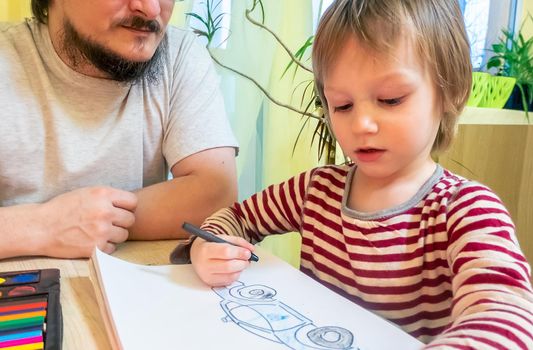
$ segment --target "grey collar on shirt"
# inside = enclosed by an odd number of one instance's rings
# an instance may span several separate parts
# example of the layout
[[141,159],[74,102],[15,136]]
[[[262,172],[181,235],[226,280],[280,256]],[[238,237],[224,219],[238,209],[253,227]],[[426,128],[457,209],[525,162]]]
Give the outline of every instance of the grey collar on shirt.
[[437,163],[437,167],[431,176],[420,188],[417,193],[408,200],[394,207],[374,212],[363,212],[351,209],[346,205],[349,197],[350,189],[354,174],[357,167],[355,166],[351,168],[347,176],[342,202],[342,213],[352,218],[363,220],[373,220],[393,216],[396,214],[403,212],[420,202],[440,179],[444,173],[444,169]]

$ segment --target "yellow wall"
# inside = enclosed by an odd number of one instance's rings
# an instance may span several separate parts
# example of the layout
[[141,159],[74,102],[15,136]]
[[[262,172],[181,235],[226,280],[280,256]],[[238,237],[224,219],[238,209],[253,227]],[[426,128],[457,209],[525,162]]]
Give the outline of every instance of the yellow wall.
[[0,0],[0,21],[19,21],[25,18],[31,16],[31,12],[30,8],[31,8],[29,0]]
[[[18,21],[22,20],[27,17],[31,17],[31,9],[30,0],[0,0],[0,21]],[[190,0],[185,0],[175,4],[175,10],[171,19],[171,24],[178,26],[183,26],[185,21],[185,17],[184,13],[188,11],[190,6]]]

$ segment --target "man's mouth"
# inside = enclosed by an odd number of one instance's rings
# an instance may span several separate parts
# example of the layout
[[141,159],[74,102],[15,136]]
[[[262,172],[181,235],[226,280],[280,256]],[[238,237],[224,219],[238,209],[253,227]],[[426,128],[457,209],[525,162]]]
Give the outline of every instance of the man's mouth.
[[134,31],[146,33],[153,33],[154,31],[150,29],[145,27],[143,28],[133,27],[127,26],[123,26],[123,28]]

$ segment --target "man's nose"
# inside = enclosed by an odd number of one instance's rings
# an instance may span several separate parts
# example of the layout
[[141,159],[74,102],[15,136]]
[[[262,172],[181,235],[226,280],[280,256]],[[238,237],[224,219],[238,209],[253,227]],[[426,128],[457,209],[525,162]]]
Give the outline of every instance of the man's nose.
[[156,19],[160,15],[161,11],[160,0],[132,0],[130,3],[130,9],[137,14],[141,15],[144,19]]

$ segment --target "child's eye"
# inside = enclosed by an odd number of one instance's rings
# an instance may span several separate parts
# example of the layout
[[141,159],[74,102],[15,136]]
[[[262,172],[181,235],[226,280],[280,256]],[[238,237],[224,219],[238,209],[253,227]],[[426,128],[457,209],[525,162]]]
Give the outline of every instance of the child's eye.
[[342,112],[350,110],[352,106],[352,104],[345,104],[340,106],[334,107],[334,112]]
[[399,98],[382,99],[378,99],[379,102],[386,105],[390,106],[394,106],[398,105],[403,101],[403,97],[397,97]]

